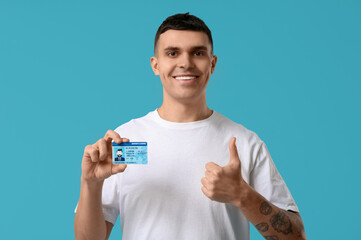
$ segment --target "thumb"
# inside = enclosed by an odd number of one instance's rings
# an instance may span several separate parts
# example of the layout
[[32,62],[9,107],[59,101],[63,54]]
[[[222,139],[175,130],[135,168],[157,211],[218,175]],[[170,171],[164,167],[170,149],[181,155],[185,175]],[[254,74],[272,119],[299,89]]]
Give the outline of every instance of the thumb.
[[240,161],[236,145],[235,146],[236,138],[234,137],[230,140],[229,145],[230,159],[228,164],[226,165],[238,165],[236,166],[240,165]]

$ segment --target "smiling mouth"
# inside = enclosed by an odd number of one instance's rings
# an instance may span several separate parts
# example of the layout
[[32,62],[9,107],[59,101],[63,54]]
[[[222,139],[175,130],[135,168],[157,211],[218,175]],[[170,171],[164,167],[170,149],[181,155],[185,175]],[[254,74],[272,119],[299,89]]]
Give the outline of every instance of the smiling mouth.
[[193,80],[199,78],[199,76],[192,75],[194,76],[173,76],[174,79],[178,80],[182,80],[184,81],[189,80]]

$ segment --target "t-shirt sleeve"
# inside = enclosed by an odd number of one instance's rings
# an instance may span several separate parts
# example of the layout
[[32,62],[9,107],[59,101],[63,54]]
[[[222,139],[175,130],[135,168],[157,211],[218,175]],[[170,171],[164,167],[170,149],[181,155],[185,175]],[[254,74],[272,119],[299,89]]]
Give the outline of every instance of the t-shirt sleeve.
[[[114,225],[119,215],[119,198],[117,180],[116,175],[112,175],[112,176],[106,179],[105,180],[103,185],[102,196],[102,204],[103,214],[106,221],[110,222]],[[74,212],[76,213],[76,212],[78,205],[77,205]]]
[[278,171],[276,167],[264,142],[262,142],[257,155],[255,161],[253,169],[250,174],[250,185],[260,194],[272,203],[278,207],[286,210],[290,210],[294,211],[299,212],[298,208],[290,192],[281,176]]

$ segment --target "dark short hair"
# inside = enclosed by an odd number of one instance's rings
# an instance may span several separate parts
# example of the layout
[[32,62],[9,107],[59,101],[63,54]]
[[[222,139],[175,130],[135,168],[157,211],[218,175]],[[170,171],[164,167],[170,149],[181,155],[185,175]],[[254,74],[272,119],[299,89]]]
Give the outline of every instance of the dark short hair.
[[190,15],[188,11],[187,13],[181,14],[177,14],[170,16],[165,20],[163,22],[158,29],[158,30],[155,36],[154,47],[154,54],[156,51],[157,45],[160,35],[168,30],[187,30],[204,32],[208,37],[209,41],[211,45],[211,53],[213,53],[213,42],[211,32],[203,20],[193,15]]

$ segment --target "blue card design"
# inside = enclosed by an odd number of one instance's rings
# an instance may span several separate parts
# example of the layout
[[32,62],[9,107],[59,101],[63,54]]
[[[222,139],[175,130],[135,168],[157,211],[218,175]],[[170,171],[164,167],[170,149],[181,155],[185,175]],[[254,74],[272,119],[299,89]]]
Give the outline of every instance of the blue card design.
[[147,164],[147,142],[124,142],[120,144],[118,144],[114,142],[112,142],[112,154],[113,164]]

